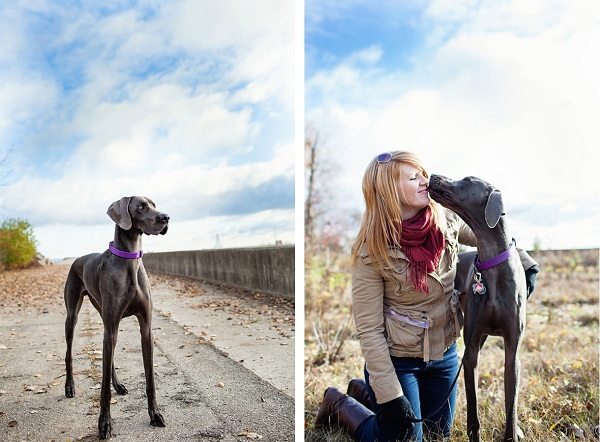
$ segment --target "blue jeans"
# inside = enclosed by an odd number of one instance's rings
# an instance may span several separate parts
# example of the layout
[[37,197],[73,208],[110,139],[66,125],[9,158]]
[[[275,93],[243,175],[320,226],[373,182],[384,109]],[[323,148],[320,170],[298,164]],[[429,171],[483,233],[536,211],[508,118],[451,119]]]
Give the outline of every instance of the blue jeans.
[[[459,366],[456,344],[454,344],[445,352],[442,360],[425,362],[421,358],[391,357],[398,378],[404,394],[409,401],[417,419],[428,417],[424,422],[425,432],[439,436],[449,436],[451,429],[454,415],[456,399],[456,383],[453,388],[449,398],[446,397],[458,372]],[[369,383],[369,376],[365,367],[365,377],[369,390],[369,394],[373,409],[375,414],[363,422],[357,430],[356,439],[364,442],[393,440],[393,436],[384,434],[385,430],[379,427],[375,416],[381,409],[381,405],[376,403],[375,395]],[[423,437],[423,424],[419,423],[413,425],[414,431],[413,440],[421,442]]]

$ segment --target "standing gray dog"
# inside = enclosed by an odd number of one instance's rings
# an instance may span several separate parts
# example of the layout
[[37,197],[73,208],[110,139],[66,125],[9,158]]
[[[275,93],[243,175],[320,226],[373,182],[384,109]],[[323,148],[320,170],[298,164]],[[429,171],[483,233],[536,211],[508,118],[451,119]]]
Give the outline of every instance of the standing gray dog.
[[474,177],[468,177],[457,182],[441,176],[431,175],[429,185],[429,194],[436,201],[458,214],[472,229],[478,240],[475,266],[471,273],[470,287],[465,304],[465,320],[463,337],[466,344],[464,359],[464,372],[467,403],[467,431],[470,442],[479,442],[480,425],[477,413],[477,388],[478,382],[477,367],[479,351],[488,335],[503,336],[505,348],[505,369],[504,376],[506,416],[507,420],[504,441],[517,442],[517,409],[520,368],[518,353],[525,327],[527,289],[524,271],[505,219],[501,193],[487,182]]
[[151,327],[152,304],[150,286],[142,260],[142,234],[154,235],[165,234],[168,229],[169,216],[157,210],[154,203],[148,198],[138,196],[124,197],[110,205],[106,214],[116,223],[114,239],[104,253],[93,253],[76,259],[72,265],[65,286],[64,297],[67,310],[65,329],[67,348],[65,360],[66,366],[65,396],[69,398],[75,396],[72,359],[72,346],[75,327],[84,296],[88,295],[91,303],[101,315],[104,326],[101,393],[100,400],[101,407],[98,426],[100,440],[112,436],[112,428],[110,411],[111,389],[111,381],[117,393],[123,395],[128,393],[126,387],[119,382],[114,366],[114,351],[121,319],[133,315],[137,317],[140,326],[143,362],[146,380],[146,389],[151,425],[164,427],[165,423],[156,403],[153,367],[153,343]]

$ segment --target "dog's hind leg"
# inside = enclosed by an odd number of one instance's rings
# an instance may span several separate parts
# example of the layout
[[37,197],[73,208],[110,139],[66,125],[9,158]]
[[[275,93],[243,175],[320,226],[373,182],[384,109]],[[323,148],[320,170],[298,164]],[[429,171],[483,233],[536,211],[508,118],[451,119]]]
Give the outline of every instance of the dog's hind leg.
[[67,313],[65,321],[65,335],[67,347],[65,359],[66,370],[65,393],[65,397],[72,398],[75,394],[75,390],[73,374],[72,351],[72,347],[74,335],[74,330],[77,323],[79,313],[82,305],[84,294],[84,283],[72,268],[69,273],[65,287],[64,297]]
[[113,362],[112,367],[112,383],[115,390],[119,395],[124,395],[128,394],[128,391],[124,384],[121,383],[118,378],[117,375],[114,364],[114,360]]

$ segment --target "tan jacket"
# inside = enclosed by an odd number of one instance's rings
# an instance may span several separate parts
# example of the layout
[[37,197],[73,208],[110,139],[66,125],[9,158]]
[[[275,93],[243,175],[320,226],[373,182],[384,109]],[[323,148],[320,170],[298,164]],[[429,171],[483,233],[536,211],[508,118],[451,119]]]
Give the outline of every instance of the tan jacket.
[[[447,226],[444,249],[436,271],[427,275],[428,293],[419,292],[414,287],[409,276],[410,264],[400,248],[389,248],[389,255],[394,263],[393,267],[384,266],[383,272],[379,270],[380,266],[375,266],[366,249],[362,251],[352,272],[352,286],[353,308],[357,331],[370,379],[370,383],[380,404],[401,396],[402,391],[389,356],[423,358],[424,361],[441,360],[445,351],[458,339],[462,325],[462,317],[454,284],[459,243],[471,246],[476,246],[476,238],[471,229],[452,211],[444,209]],[[536,262],[525,254],[532,262],[523,265],[528,268]]]

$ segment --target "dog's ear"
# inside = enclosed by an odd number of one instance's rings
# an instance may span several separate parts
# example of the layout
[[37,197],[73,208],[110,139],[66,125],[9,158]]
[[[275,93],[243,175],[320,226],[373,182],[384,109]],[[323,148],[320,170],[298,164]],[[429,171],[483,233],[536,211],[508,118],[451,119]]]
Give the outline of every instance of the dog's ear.
[[487,224],[489,228],[494,228],[498,223],[500,218],[504,213],[504,209],[501,195],[500,191],[494,189],[489,195],[485,210],[485,219]]
[[131,197],[124,197],[119,200],[112,203],[108,208],[107,213],[111,219],[120,227],[125,230],[130,230],[132,226],[132,221],[129,212],[128,208]]

